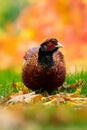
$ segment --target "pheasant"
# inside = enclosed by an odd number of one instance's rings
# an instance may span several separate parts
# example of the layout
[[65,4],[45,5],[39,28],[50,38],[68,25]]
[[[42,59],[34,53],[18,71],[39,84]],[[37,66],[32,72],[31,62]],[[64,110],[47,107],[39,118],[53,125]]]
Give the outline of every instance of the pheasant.
[[63,54],[59,51],[59,48],[63,48],[63,45],[59,43],[59,41],[58,40],[54,38],[51,38],[46,40],[38,47],[37,47],[27,50],[26,54],[25,52],[24,60],[25,60],[22,70],[22,78],[24,85],[34,91],[40,90],[44,91],[48,91],[46,92],[50,93],[55,90],[63,84],[65,80],[66,74],[66,69],[65,65],[64,58]]

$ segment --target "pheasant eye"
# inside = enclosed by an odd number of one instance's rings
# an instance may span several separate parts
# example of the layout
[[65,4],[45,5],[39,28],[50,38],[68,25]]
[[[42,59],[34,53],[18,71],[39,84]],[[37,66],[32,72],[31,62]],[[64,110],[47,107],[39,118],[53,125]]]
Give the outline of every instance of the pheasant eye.
[[49,43],[46,45],[51,46],[54,44],[52,42],[47,42]]

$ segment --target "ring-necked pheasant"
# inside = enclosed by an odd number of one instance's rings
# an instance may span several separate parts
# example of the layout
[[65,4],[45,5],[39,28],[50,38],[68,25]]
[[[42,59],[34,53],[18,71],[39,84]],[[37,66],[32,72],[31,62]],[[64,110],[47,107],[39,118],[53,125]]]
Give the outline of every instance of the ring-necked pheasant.
[[49,93],[56,89],[64,83],[66,74],[66,69],[64,61],[64,57],[62,53],[59,50],[60,47],[64,47],[54,38],[49,38],[51,39],[48,39],[41,44],[40,47],[29,49],[26,53],[24,57],[25,61],[24,66],[23,64],[22,75],[22,79],[24,84],[29,88],[36,91],[36,90],[40,90],[40,89],[48,92]]

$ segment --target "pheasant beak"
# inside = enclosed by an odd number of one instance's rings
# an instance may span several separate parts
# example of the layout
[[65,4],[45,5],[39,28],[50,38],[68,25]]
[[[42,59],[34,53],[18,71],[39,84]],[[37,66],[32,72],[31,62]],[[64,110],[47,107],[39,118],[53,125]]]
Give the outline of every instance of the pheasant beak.
[[58,45],[57,43],[56,48],[64,48],[64,46],[60,43],[58,41]]

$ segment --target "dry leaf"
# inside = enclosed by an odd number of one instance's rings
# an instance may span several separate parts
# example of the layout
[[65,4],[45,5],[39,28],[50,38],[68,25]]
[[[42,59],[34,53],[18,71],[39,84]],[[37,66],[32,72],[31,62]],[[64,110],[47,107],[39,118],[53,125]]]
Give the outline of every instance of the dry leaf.
[[35,94],[37,95],[33,95],[29,97],[24,99],[25,102],[28,103],[37,103],[41,101],[42,95],[40,94]]

